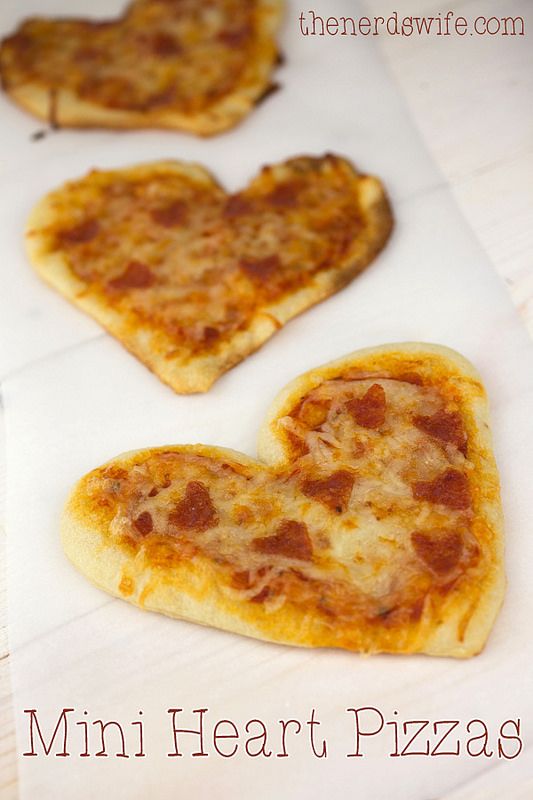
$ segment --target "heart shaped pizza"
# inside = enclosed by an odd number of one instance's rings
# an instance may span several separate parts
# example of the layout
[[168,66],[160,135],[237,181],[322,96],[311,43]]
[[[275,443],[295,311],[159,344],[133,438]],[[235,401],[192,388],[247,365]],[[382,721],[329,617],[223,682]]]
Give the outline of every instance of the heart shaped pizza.
[[29,221],[27,240],[30,259],[43,278],[82,309],[93,316],[166,383],[179,393],[206,391],[220,375],[259,347],[289,319],[343,287],[372,260],[386,242],[392,227],[391,210],[379,180],[361,174],[345,159],[332,155],[320,157],[298,157],[263,169],[244,191],[229,195],[201,166],[176,162],[162,162],[113,171],[96,171],[51,193],[36,206]]
[[0,50],[0,66],[3,88],[13,100],[30,112],[56,126],[130,128],[156,127],[181,129],[201,135],[214,134],[236,125],[271,88],[270,75],[278,55],[274,37],[281,16],[282,0],[135,0],[118,20],[58,19],[33,18],[24,22],[15,33],[3,41]]
[[159,447],[126,454],[89,473],[76,486],[66,506],[62,526],[63,545],[69,558],[96,585],[145,609],[263,639],[294,645],[342,648],[364,652],[419,653],[465,657],[481,651],[502,601],[504,587],[502,525],[497,468],[492,453],[485,392],[474,367],[457,353],[438,346],[409,343],[363,350],[296,378],[275,400],[259,435],[259,461],[233,451],[205,445]]

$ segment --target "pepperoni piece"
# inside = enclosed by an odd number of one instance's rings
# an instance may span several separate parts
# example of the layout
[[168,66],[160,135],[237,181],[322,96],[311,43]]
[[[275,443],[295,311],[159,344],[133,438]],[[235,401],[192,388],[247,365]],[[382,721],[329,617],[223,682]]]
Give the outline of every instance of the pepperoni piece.
[[300,457],[309,454],[309,448],[307,444],[304,439],[300,438],[297,434],[287,429],[284,433],[292,451],[293,458]]
[[201,532],[215,526],[219,521],[208,490],[202,482],[196,481],[192,481],[187,484],[184,496],[169,515],[169,522],[179,528],[199,532]]
[[312,544],[305,524],[292,520],[283,520],[278,527],[276,533],[272,536],[253,539],[252,547],[255,551],[267,554],[279,555],[300,560],[304,560],[308,561],[312,559]]
[[94,61],[100,58],[101,54],[101,51],[93,47],[82,47],[77,50],[75,54],[75,61]]
[[227,218],[233,218],[250,213],[253,209],[253,206],[250,200],[240,194],[236,194],[229,197],[226,202],[223,211],[223,216]]
[[250,26],[244,26],[244,25],[239,28],[227,29],[222,30],[218,35],[218,40],[231,48],[236,47],[241,47],[251,35],[251,30]]
[[153,529],[153,521],[150,513],[144,510],[134,521],[134,526],[137,531],[143,536],[149,534]]
[[461,417],[457,412],[448,412],[441,410],[430,416],[415,416],[413,419],[415,426],[424,432],[441,441],[455,445],[461,452],[465,453],[466,449],[467,438]]
[[379,428],[385,422],[386,402],[386,396],[383,387],[376,383],[374,383],[361,398],[354,398],[346,403],[346,408],[359,426],[371,429]]
[[120,290],[134,288],[147,288],[153,285],[154,281],[154,277],[149,267],[142,263],[137,261],[132,261],[127,266],[125,271],[119,276],[109,282],[109,288]]
[[174,227],[182,225],[185,220],[187,208],[186,204],[182,201],[178,200],[168,205],[151,211],[151,217],[156,224],[168,228]]
[[220,335],[220,331],[216,327],[210,326],[205,326],[203,330],[202,337],[202,341],[207,344],[212,343],[218,339]]
[[264,602],[271,594],[271,590],[269,586],[265,586],[259,593],[251,598],[251,602],[257,603]]
[[241,259],[239,265],[246,275],[253,280],[261,281],[268,280],[281,266],[279,255],[275,254],[258,260],[245,259]]
[[294,208],[298,203],[298,194],[300,187],[295,181],[282,184],[278,186],[271,192],[265,198],[268,204],[277,208]]
[[71,244],[81,244],[89,242],[98,235],[100,228],[98,221],[94,219],[89,219],[67,230],[61,231],[59,234],[60,241]]
[[[251,588],[253,584],[252,575],[249,570],[235,571],[231,577],[231,586],[236,589],[242,590],[246,590]],[[260,567],[255,573],[255,580],[263,578],[267,571],[267,567]]]
[[464,546],[461,534],[455,531],[436,530],[431,532],[412,532],[411,541],[418,557],[434,572],[440,575],[450,572],[458,563],[462,555]]
[[158,32],[153,35],[150,40],[149,43],[150,50],[155,54],[162,57],[166,57],[178,55],[182,52],[182,47],[178,41],[172,36],[163,32]]
[[305,495],[318,501],[337,513],[343,513],[347,507],[355,480],[353,473],[343,470],[339,470],[327,477],[328,478],[312,480],[306,480],[302,486],[302,490]]
[[451,467],[431,482],[416,482],[412,488],[413,495],[416,499],[427,500],[433,503],[438,503],[457,510],[464,510],[469,508],[471,504],[471,497],[468,479],[464,473]]

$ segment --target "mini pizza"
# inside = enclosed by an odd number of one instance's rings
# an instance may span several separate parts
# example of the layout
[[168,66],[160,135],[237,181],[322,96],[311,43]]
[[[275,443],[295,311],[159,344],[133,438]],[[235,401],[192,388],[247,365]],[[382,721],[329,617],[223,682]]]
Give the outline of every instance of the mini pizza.
[[135,0],[118,20],[102,20],[33,18],[24,22],[14,34],[3,40],[0,51],[0,69],[3,88],[14,101],[33,114],[57,127],[164,128],[180,129],[201,135],[211,135],[234,126],[273,88],[270,75],[279,56],[274,37],[280,21],[282,0]]
[[375,178],[362,175],[345,159],[332,155],[320,157],[299,157],[264,168],[244,191],[229,195],[201,166],[176,162],[162,162],[113,171],[94,171],[84,178],[67,184],[44,198],[34,210],[29,221],[27,240],[30,259],[41,276],[80,308],[89,313],[177,393],[206,391],[219,376],[267,341],[286,321],[340,289],[373,260],[386,242],[392,227],[391,211],[381,183]]
[[226,449],[203,445],[162,447],[124,454],[87,475],[74,488],[63,515],[62,538],[67,557],[97,586],[144,609],[270,641],[310,647],[336,647],[368,653],[423,653],[466,658],[481,651],[502,601],[504,586],[502,524],[497,470],[491,448],[486,395],[477,372],[461,355],[440,346],[408,343],[363,350],[296,378],[275,400],[259,435],[259,461]]

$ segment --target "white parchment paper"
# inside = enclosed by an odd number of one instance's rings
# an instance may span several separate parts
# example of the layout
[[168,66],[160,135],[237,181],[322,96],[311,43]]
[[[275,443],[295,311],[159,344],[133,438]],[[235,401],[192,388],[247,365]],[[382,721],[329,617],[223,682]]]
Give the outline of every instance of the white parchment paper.
[[[9,628],[14,705],[18,731],[21,798],[164,798],[168,797],[345,798],[420,800],[443,795],[491,770],[523,778],[530,762],[533,638],[528,634],[533,612],[530,462],[532,448],[533,347],[498,277],[459,214],[410,121],[401,99],[370,40],[302,37],[298,30],[299,5],[290,2],[281,41],[288,60],[276,76],[283,86],[234,131],[206,141],[175,133],[58,132],[36,142],[29,137],[40,125],[2,98],[5,182],[0,202],[3,268],[7,289],[0,297],[0,316],[4,329],[0,350],[7,437],[7,505]],[[59,514],[69,488],[83,473],[122,451],[158,444],[202,442],[232,447],[254,455],[257,430],[272,398],[286,382],[301,372],[363,346],[403,340],[438,342],[458,349],[478,366],[489,392],[506,519],[508,588],[505,604],[483,655],[468,661],[414,657],[361,657],[343,652],[302,650],[263,643],[139,611],[94,589],[63,557],[58,536]],[[384,180],[394,205],[396,228],[387,250],[348,288],[289,324],[259,351],[221,379],[206,396],[178,397],[93,323],[43,284],[31,271],[23,252],[22,231],[27,212],[44,191],[95,166],[114,166],[168,157],[202,161],[232,190],[246,183],[264,163],[300,153],[339,152]],[[346,757],[354,749],[353,714],[346,708],[376,706],[388,721],[459,719],[460,756],[393,757],[392,725],[364,741],[364,758]],[[69,757],[21,755],[30,745],[27,709],[37,709],[43,733],[49,739],[62,708],[70,708]],[[193,709],[205,708],[205,757],[194,757],[198,736],[182,737],[183,758],[174,758],[169,708],[183,708],[181,727],[198,727]],[[122,722],[131,758],[98,757],[97,719]],[[524,752],[515,760],[498,759],[497,736],[502,722],[520,717]],[[213,747],[212,728],[219,719],[231,719],[240,731],[239,749],[234,758],[221,758]],[[245,723],[259,717],[269,728],[271,757],[249,757],[244,750]],[[490,731],[493,758],[467,756],[465,727],[471,719],[483,719]],[[42,1],[5,2],[0,19],[6,32],[21,16],[44,12]],[[317,759],[310,748],[308,719],[313,707],[321,723],[316,739],[327,739],[328,758]],[[289,757],[281,757],[279,719],[299,719],[303,731],[287,736]],[[45,11],[83,14],[84,3],[55,0]],[[136,758],[137,729],[130,722],[144,719],[146,757]],[[361,10],[356,3],[337,0],[335,14],[355,15]],[[89,721],[91,757],[83,758],[83,721]],[[98,0],[90,11],[112,13],[111,4]],[[316,13],[331,14],[328,2],[314,2]]]

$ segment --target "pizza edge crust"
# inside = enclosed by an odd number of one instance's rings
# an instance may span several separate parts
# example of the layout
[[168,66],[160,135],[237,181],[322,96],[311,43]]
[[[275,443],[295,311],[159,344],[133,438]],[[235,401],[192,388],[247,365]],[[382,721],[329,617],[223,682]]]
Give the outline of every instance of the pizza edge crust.
[[215,135],[233,127],[257,104],[271,87],[270,76],[278,54],[278,50],[274,37],[279,27],[283,13],[283,0],[259,0],[257,34],[250,59],[238,85],[233,91],[202,112],[191,114],[167,110],[140,112],[109,108],[80,98],[69,89],[60,89],[54,92],[51,88],[37,82],[11,86],[9,64],[2,64],[0,47],[0,72],[5,93],[18,105],[36,117],[57,127],[128,129],[159,128],[181,130],[201,136]]
[[[255,351],[289,320],[340,290],[369,265],[386,244],[393,227],[392,211],[383,186],[377,178],[359,173],[353,168],[353,180],[357,188],[369,235],[357,239],[343,260],[333,269],[317,273],[310,284],[257,311],[251,318],[247,327],[222,344],[217,352],[182,358],[161,356],[158,350],[171,351],[176,347],[173,339],[161,331],[155,333],[149,324],[137,327],[132,336],[130,320],[98,298],[87,294],[85,284],[74,275],[61,251],[49,252],[48,238],[44,229],[57,222],[53,199],[61,195],[62,187],[49,193],[39,201],[30,213],[26,230],[26,250],[31,263],[40,276],[50,285],[97,321],[164,382],[179,394],[206,392],[220,376]],[[222,188],[211,174],[200,165],[171,161],[160,161],[117,170],[96,170],[101,175],[141,179],[159,171],[173,170],[201,183]],[[259,175],[254,181],[262,180]]]
[[[61,528],[63,546],[67,556],[78,569],[98,587],[139,607],[182,619],[277,643],[314,647],[339,646],[334,633],[329,631],[318,617],[284,606],[271,616],[261,605],[225,597],[218,589],[216,572],[207,559],[196,557],[194,561],[174,566],[170,578],[138,559],[133,559],[118,545],[112,544],[99,527],[91,522],[83,489],[90,473],[76,484],[65,507]],[[441,611],[446,620],[439,625],[427,614],[415,625],[396,628],[389,634],[372,633],[364,629],[355,633],[348,648],[362,652],[418,653],[465,658],[475,655],[482,650],[503,600],[505,581],[503,561],[503,522],[498,490],[493,499],[484,502],[481,514],[493,533],[492,541],[482,543],[488,555],[487,567],[481,582],[464,581],[458,594],[450,593]],[[468,361],[447,348],[410,343],[366,349],[312,371],[290,383],[273,403],[261,430],[259,447],[260,461],[228,449],[203,445],[175,446],[136,451],[119,456],[108,463],[123,465],[136,455],[163,450],[193,453],[210,457],[221,457],[259,470],[279,464],[279,449],[274,424],[280,413],[322,378],[342,366],[367,363],[363,359],[394,350],[401,353],[425,355],[431,354],[445,360],[466,378],[478,381],[479,377]],[[491,481],[498,486],[498,475],[491,447],[491,439],[487,424],[487,404],[484,395],[475,409],[477,431],[474,447],[481,452],[479,482]],[[126,596],[120,588],[124,575],[133,577],[137,588],[132,596]]]

